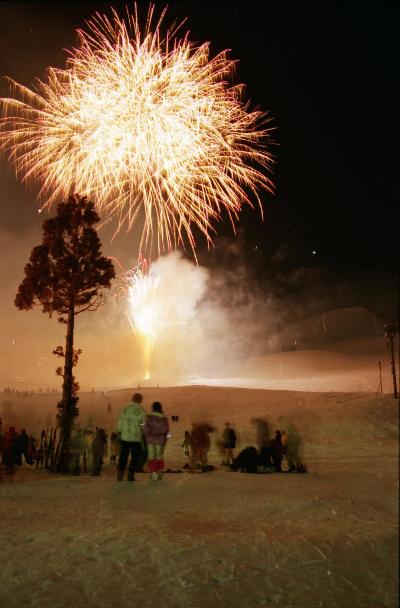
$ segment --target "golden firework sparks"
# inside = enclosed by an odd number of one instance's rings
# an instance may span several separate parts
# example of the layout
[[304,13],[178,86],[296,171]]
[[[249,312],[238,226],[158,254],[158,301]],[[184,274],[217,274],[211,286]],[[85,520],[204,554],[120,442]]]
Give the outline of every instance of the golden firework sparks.
[[140,257],[138,265],[123,275],[123,291],[127,297],[128,309],[127,313],[128,319],[137,339],[143,355],[145,374],[146,381],[150,378],[151,359],[157,337],[162,329],[168,324],[166,308],[161,278],[153,274],[145,258]]
[[187,240],[194,251],[193,226],[197,227],[211,243],[212,221],[220,219],[223,209],[228,213],[233,227],[243,204],[258,204],[262,213],[260,193],[263,189],[272,190],[272,183],[266,175],[272,162],[267,146],[269,134],[265,112],[249,110],[249,105],[242,100],[243,85],[231,85],[235,63],[225,51],[210,58],[210,44],[193,45],[187,36],[177,37],[180,26],[170,28],[163,37],[160,29],[165,13],[155,21],[154,6],[150,5],[144,30],[140,31],[137,5],[124,21],[113,9],[112,18],[97,14],[87,23],[86,31],[78,29],[79,45],[70,51],[65,69],[49,68],[45,81],[38,80],[34,91],[12,81],[14,98],[2,98],[3,116],[0,123],[0,148],[8,154],[18,173],[24,180],[35,179],[41,184],[39,197],[45,207],[69,195],[71,190],[93,196],[99,209],[109,219],[116,215],[119,228],[126,225],[129,230],[138,219],[143,223],[141,249],[156,240],[158,252]]

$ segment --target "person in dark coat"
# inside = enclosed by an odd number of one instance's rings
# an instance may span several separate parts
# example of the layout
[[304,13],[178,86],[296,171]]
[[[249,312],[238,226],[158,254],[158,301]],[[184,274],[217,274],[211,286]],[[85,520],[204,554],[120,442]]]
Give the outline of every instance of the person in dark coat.
[[258,452],[256,448],[252,446],[248,446],[240,452],[238,456],[234,460],[233,464],[231,466],[231,470],[251,473],[257,473],[258,465]]
[[225,428],[223,434],[223,445],[224,449],[225,463],[229,466],[233,464],[234,458],[233,450],[235,449],[236,445],[236,434],[234,430],[230,425],[229,422],[225,422]]
[[31,457],[29,452],[30,444],[30,439],[28,435],[27,434],[25,429],[21,429],[21,431],[18,437],[18,442],[21,454],[23,454],[25,461],[27,464],[32,465],[33,461]]
[[15,465],[22,464],[22,459],[19,445],[18,444],[18,437],[14,427],[9,427],[9,430],[4,434],[3,441],[3,462],[5,466],[7,475],[13,475],[15,472]]
[[163,414],[162,405],[158,402],[152,403],[152,413],[147,416],[143,430],[143,434],[146,441],[148,456],[148,463],[151,480],[160,480],[162,477],[162,471],[164,468],[164,461],[163,457],[169,431],[169,425],[167,417]]

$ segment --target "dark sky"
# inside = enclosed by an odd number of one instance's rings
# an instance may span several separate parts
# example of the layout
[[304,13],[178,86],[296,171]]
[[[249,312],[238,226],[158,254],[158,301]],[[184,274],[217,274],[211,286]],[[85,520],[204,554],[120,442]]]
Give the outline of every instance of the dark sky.
[[[318,265],[337,273],[364,273],[373,267],[376,271],[396,268],[397,230],[394,213],[398,137],[395,104],[398,80],[397,43],[399,39],[399,13],[394,3],[336,3],[238,2],[173,2],[169,3],[167,22],[186,17],[192,41],[212,41],[212,54],[226,48],[231,49],[231,56],[239,60],[238,79],[247,85],[247,96],[273,118],[276,164],[274,175],[276,196],[264,195],[265,221],[261,222],[258,212],[245,210],[241,217],[242,242],[249,255],[255,250],[259,266],[271,259],[285,258],[289,267]],[[63,66],[66,55],[63,49],[73,46],[76,41],[74,30],[96,11],[108,12],[110,4],[101,2],[0,2],[0,72],[28,85],[50,65]],[[3,159],[1,169],[7,195],[1,199],[2,225],[17,234],[34,220],[27,210],[27,198],[33,195],[13,182]],[[228,221],[217,226],[218,234],[228,236],[232,234]],[[113,6],[119,9],[125,4],[114,2]],[[24,197],[23,203],[15,197]]]

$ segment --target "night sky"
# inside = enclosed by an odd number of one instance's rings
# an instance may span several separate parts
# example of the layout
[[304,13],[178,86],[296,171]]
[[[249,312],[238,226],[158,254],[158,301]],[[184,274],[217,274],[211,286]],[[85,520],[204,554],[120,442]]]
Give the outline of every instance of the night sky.
[[[261,222],[259,212],[246,209],[242,212],[238,238],[241,261],[254,269],[255,277],[266,284],[276,277],[304,268],[322,269],[323,281],[355,280],[367,293],[369,283],[380,276],[396,292],[397,246],[397,225],[395,219],[395,201],[397,125],[395,106],[398,80],[397,51],[399,12],[392,3],[360,4],[331,3],[199,2],[169,2],[166,24],[186,17],[191,40],[197,42],[212,41],[212,55],[228,47],[232,58],[238,59],[237,80],[246,84],[246,94],[253,104],[268,112],[272,120],[276,164],[273,177],[276,187],[276,195],[263,194],[265,221]],[[65,51],[76,43],[75,30],[96,11],[109,12],[109,4],[101,2],[1,2],[0,7],[0,43],[1,73],[30,86],[36,76],[43,77],[47,65],[64,67]],[[42,221],[37,216],[34,188],[19,185],[3,156],[0,167],[3,190],[0,203],[3,229],[18,236]],[[199,244],[199,260],[206,265],[212,264],[223,244],[234,238],[227,217],[217,228],[216,252],[207,253],[204,242]],[[114,8],[121,9],[125,4],[113,2]],[[8,94],[3,81],[1,94]],[[141,3],[144,14],[148,3]]]

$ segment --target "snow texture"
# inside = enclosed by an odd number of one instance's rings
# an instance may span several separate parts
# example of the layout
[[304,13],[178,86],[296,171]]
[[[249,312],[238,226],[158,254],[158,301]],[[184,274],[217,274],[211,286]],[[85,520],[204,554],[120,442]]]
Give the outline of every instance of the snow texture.
[[[239,435],[238,449],[254,443],[255,429],[250,420],[256,415],[268,421],[271,433],[294,424],[302,440],[302,456],[309,473],[251,474],[230,472],[220,467],[209,473],[166,473],[162,481],[151,482],[146,474],[137,474],[137,481],[117,483],[114,465],[106,464],[102,476],[62,477],[23,466],[12,480],[3,473],[0,485],[0,605],[9,608],[77,608],[131,606],[177,608],[232,608],[281,606],[285,608],[395,608],[398,604],[398,404],[391,396],[354,393],[310,393],[193,386],[142,390],[146,409],[155,398],[162,402],[168,415],[179,415],[179,422],[171,424],[172,436],[166,449],[166,467],[181,467],[186,462],[180,447],[185,429],[200,419],[215,425],[209,461],[218,466],[222,458],[215,447],[226,419],[233,424]],[[81,417],[92,417],[93,424],[105,422],[100,415],[107,400],[112,402],[115,417],[124,403],[129,402],[130,392],[122,391],[103,396],[93,395],[82,398]]]

